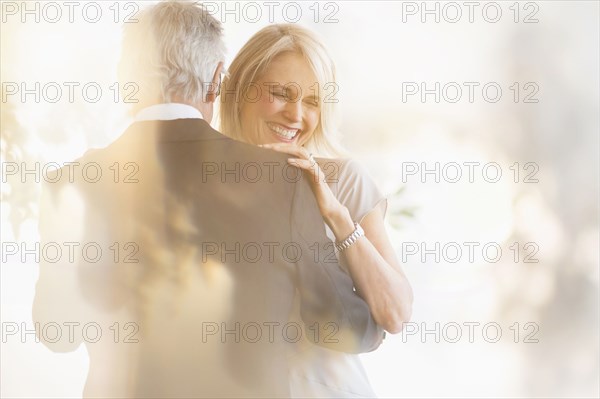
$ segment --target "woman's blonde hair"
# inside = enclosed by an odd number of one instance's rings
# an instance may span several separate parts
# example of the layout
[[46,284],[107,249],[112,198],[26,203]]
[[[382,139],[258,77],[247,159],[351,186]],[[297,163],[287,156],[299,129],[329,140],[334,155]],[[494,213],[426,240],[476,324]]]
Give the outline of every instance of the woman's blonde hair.
[[346,152],[340,147],[338,130],[339,118],[338,101],[334,94],[338,91],[336,80],[335,66],[325,47],[316,35],[307,29],[293,24],[273,24],[262,29],[250,38],[238,53],[228,69],[228,73],[222,83],[220,108],[221,132],[240,141],[246,141],[243,135],[244,130],[241,124],[241,111],[247,91],[265,72],[274,58],[285,52],[294,52],[302,55],[306,59],[318,80],[320,96],[320,118],[313,135],[305,145],[309,149],[322,156],[339,156]]

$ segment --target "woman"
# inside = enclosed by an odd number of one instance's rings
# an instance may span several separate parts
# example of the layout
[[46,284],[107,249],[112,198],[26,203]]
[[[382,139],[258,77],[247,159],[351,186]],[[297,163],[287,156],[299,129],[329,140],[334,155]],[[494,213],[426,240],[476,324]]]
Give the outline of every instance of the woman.
[[[398,333],[411,314],[412,291],[396,257],[385,230],[384,219],[387,203],[363,168],[348,159],[332,158],[313,159],[312,153],[336,157],[341,153],[336,142],[336,115],[337,100],[331,95],[337,91],[334,66],[325,48],[311,32],[296,25],[285,24],[268,26],[253,36],[233,60],[221,89],[221,131],[233,138],[291,155],[287,162],[309,173],[312,188],[331,241],[345,244],[337,254],[341,264],[352,277],[357,292],[369,305],[375,321],[390,333]],[[291,344],[290,365],[291,392],[293,397],[373,397],[374,395],[358,356],[329,350],[301,340],[298,344]],[[352,234],[359,236],[361,227],[365,235],[353,241],[346,239]]]

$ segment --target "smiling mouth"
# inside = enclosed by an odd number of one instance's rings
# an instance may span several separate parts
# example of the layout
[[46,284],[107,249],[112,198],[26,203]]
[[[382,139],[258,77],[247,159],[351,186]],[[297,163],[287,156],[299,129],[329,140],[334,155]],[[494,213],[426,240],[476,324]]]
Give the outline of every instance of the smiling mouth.
[[267,125],[276,136],[286,141],[292,141],[297,136],[300,131],[300,129],[292,129],[286,128],[278,124],[271,123],[267,123]]

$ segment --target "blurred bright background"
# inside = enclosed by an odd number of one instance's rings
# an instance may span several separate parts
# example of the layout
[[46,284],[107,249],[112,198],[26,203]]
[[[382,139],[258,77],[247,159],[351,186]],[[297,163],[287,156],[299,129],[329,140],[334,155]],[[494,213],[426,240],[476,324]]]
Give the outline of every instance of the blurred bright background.
[[[390,201],[387,218],[389,232],[416,295],[411,329],[387,338],[378,350],[362,357],[376,393],[382,397],[599,397],[599,388],[599,98],[599,2],[588,1],[478,2],[472,10],[461,2],[310,1],[280,4],[273,11],[273,22],[292,22],[299,9],[299,23],[320,33],[338,66],[339,90],[335,96],[342,105],[344,146],[367,167]],[[71,24],[64,7],[61,21],[52,24],[52,9],[36,23],[34,15],[23,17],[2,1],[1,51],[2,109],[2,162],[69,162],[90,148],[104,146],[116,138],[130,122],[122,99],[113,99],[122,22],[133,9],[132,2],[99,2],[103,16],[94,24],[86,21],[77,7]],[[1,397],[80,397],[88,366],[85,348],[69,354],[53,354],[30,335],[25,345],[10,338],[1,345]],[[36,242],[40,185],[31,177],[25,182],[2,181],[1,241]],[[37,275],[37,264],[7,261],[1,267],[1,322],[31,323],[31,307]],[[240,2],[227,4],[231,14],[220,15],[221,2],[211,3],[225,27],[229,63],[249,36],[269,23],[269,9],[261,2],[251,8]],[[6,93],[24,81],[29,89],[36,83],[59,82],[64,97],[56,103]],[[94,81],[104,90],[98,102],[84,101],[80,87]],[[485,258],[481,248],[490,243],[503,250],[495,263]],[[72,103],[63,82],[80,82]],[[439,162],[440,180],[422,171],[433,169]],[[496,343],[494,327],[483,332],[483,325],[493,325],[503,333]],[[440,259],[422,251],[434,249],[438,242]],[[474,259],[469,259],[466,243],[474,243]],[[463,177],[452,183],[458,164]],[[440,84],[438,103],[434,93],[436,82]],[[421,97],[422,83],[431,93]],[[454,102],[457,86],[463,97]],[[454,263],[456,246],[463,251]],[[458,327],[463,336],[453,343]],[[475,165],[470,182],[468,164]],[[486,254],[495,258],[494,247]],[[474,326],[470,341],[468,325]],[[469,101],[469,84],[474,91]]]

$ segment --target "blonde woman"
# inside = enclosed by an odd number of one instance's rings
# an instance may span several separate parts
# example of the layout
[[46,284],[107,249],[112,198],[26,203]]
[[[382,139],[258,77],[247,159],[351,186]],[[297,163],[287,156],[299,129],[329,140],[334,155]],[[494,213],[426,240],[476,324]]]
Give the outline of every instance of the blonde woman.
[[[411,314],[412,291],[392,248],[384,226],[384,219],[387,203],[366,171],[354,161],[342,158],[337,139],[336,101],[326,97],[336,90],[335,67],[324,46],[310,31],[297,25],[284,24],[268,26],[257,33],[247,42],[234,59],[221,86],[221,132],[242,141],[288,154],[288,162],[311,176],[311,187],[320,210],[329,238],[339,246],[338,256],[341,264],[351,277],[357,292],[369,305],[375,321],[391,334],[398,333]],[[358,356],[326,349],[303,340],[290,345],[290,375],[292,397],[374,397],[373,392]]]

